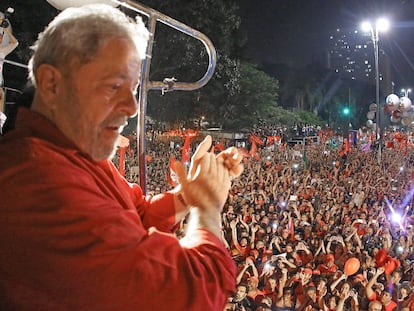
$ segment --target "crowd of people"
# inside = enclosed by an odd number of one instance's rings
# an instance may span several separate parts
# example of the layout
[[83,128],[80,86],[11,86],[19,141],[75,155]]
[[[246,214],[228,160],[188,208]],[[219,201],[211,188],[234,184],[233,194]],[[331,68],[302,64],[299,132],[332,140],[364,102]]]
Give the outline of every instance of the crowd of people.
[[[326,143],[302,146],[298,157],[298,146],[291,147],[263,148],[259,150],[260,158],[244,157],[244,174],[233,182],[231,191],[222,213],[223,239],[238,268],[237,289],[224,310],[266,311],[279,310],[414,310],[413,237],[414,214],[412,205],[413,191],[413,157],[396,149],[383,149],[379,164],[376,150],[362,150],[357,144],[344,156],[340,147],[333,149]],[[167,182],[169,156],[173,153],[179,159],[181,149],[156,139],[148,143],[150,157],[147,163],[147,182],[149,194],[167,191],[170,186]],[[135,175],[128,175],[134,181]]]

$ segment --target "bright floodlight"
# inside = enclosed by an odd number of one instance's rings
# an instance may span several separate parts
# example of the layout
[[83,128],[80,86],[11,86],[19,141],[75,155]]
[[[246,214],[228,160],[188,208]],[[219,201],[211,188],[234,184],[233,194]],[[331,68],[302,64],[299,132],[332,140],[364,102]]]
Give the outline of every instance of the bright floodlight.
[[[381,32],[386,32],[389,28],[390,24],[388,20],[384,18],[380,18],[376,20],[375,27],[376,31]],[[368,21],[366,21],[361,24],[361,29],[365,32],[369,32],[374,30],[374,29],[373,25]]]
[[400,214],[396,213],[392,213],[392,219],[395,223],[399,223],[401,222],[401,218],[402,218]]
[[370,22],[366,21],[361,24],[361,28],[364,32],[368,32],[372,30],[372,26]]
[[387,19],[383,18],[379,18],[376,22],[376,26],[378,30],[378,31],[382,32],[386,32],[389,28],[389,21]]

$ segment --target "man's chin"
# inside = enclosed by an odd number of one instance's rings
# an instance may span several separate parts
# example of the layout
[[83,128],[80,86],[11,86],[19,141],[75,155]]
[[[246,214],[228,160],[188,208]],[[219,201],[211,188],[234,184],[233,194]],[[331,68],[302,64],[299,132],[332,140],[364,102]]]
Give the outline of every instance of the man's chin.
[[117,150],[116,146],[115,149],[114,147],[111,153],[109,153],[108,157],[105,158],[111,160],[115,157]]
[[114,146],[111,148],[103,148],[103,146],[100,146],[94,150],[91,150],[89,153],[90,157],[95,161],[112,160],[115,156],[117,151],[117,147],[115,146]]

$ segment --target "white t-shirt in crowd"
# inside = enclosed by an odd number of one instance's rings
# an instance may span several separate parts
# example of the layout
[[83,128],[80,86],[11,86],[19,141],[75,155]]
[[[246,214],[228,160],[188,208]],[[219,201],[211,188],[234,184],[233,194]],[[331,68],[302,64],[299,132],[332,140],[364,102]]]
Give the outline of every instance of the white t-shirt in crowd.
[[4,85],[3,84],[3,66],[4,60],[8,54],[9,54],[18,46],[18,42],[14,42],[16,43],[8,43],[0,45],[0,86]]

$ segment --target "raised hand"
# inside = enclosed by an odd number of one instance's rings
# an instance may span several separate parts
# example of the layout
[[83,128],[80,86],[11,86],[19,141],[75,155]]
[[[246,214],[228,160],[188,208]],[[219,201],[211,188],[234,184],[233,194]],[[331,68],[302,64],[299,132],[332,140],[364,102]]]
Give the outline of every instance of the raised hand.
[[229,170],[225,167],[223,158],[217,158],[214,154],[206,152],[204,148],[205,146],[204,141],[199,147],[192,162],[188,175],[183,164],[177,161],[174,168],[176,172],[178,180],[181,186],[181,190],[185,200],[188,205],[208,210],[209,209],[221,210],[227,198],[230,187],[230,179]]
[[238,149],[234,147],[230,147],[217,155],[218,158],[223,158],[224,162],[224,164],[228,169],[230,173],[231,178],[233,178],[237,177],[241,174],[243,170],[243,166],[241,162],[243,158],[242,154],[238,152]]

